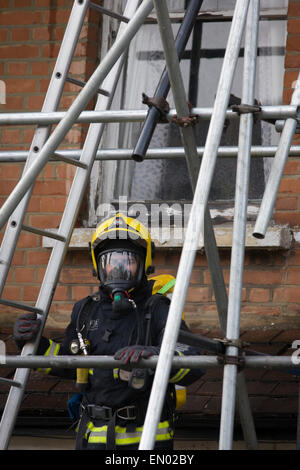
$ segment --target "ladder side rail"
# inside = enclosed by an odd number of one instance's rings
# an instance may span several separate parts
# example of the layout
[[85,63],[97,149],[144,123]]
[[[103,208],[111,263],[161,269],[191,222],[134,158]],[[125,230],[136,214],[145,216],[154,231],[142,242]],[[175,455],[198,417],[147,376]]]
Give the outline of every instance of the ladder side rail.
[[[50,112],[55,110],[59,103],[68,71],[76,46],[82,26],[88,5],[88,0],[81,2],[74,2],[59,53],[52,75],[42,108],[42,112]],[[33,187],[29,187],[27,192],[18,206],[11,215],[6,228],[0,251],[0,297],[3,291],[14,252],[21,230],[26,210],[29,202]],[[43,146],[49,135],[51,127],[38,127],[35,132],[23,173],[32,165],[37,155],[37,150]],[[73,37],[73,42],[69,39]]]
[[[156,431],[163,403],[163,397],[166,390],[177,337],[181,319],[181,313],[183,309],[200,236],[203,231],[204,218],[214,169],[218,146],[219,146],[234,73],[237,62],[249,1],[237,1],[227,45],[211,120],[194,196],[181,256],[177,273],[177,280],[172,297],[169,313],[153,384],[144,425],[144,430],[141,438],[140,449],[153,449]],[[166,29],[169,24],[169,15],[164,3],[154,0],[155,7],[158,19],[158,23],[166,55],[168,50],[164,43],[164,34],[168,32],[172,38],[172,30]]]
[[118,59],[127,48],[131,40],[145,20],[153,8],[153,4],[152,0],[144,0],[128,24],[119,40],[115,42],[70,107],[65,116],[58,125],[45,143],[38,156],[19,181],[10,195],[5,202],[0,210],[0,228],[2,228],[11,214],[32,184],[51,156],[58,146],[62,141],[82,111],[95,94],[100,85]]
[[[281,181],[291,145],[296,130],[297,124],[296,118],[288,118],[285,122],[280,139],[277,152],[272,163],[272,167],[268,178],[254,230],[253,235],[257,238],[264,238],[267,230],[268,225],[272,215],[276,200],[279,185]],[[300,74],[299,72],[295,87],[291,101],[291,105],[300,106]]]
[[[81,161],[87,164],[87,168],[77,168],[60,225],[59,232],[65,237],[66,242],[57,241],[53,247],[36,304],[36,308],[44,312],[40,317],[42,321],[41,327],[38,335],[36,339],[33,343],[27,343],[22,350],[21,356],[31,356],[36,352],[47,317],[61,269],[68,246],[74,225],[75,224],[87,183],[104,128],[104,124],[92,124],[89,128],[82,152]],[[11,387],[0,425],[0,449],[7,448],[13,428],[21,403],[29,376],[30,369],[18,368],[15,373],[15,382],[23,384],[21,387]],[[96,109],[108,108],[110,106],[123,63],[124,57],[121,56],[117,61],[104,81],[105,89],[109,90],[110,97],[99,95],[97,100]],[[125,10],[129,17],[135,11],[138,4],[138,0],[129,0],[127,3],[128,7]],[[120,27],[120,37],[126,27],[123,23]]]
[[[228,303],[226,338],[233,341],[238,340],[240,333],[240,316],[243,280],[244,260],[247,214],[248,195],[251,155],[250,151],[252,139],[254,117],[252,113],[241,115],[239,130],[239,149],[237,163],[234,214],[230,271]],[[239,391],[240,419],[244,418],[244,411],[250,409],[241,396],[241,380],[237,381],[238,369],[236,364],[224,364],[220,431],[219,438],[219,450],[227,450],[232,448],[237,385],[240,384]],[[260,0],[252,0],[249,6],[246,30],[243,79],[242,102],[248,105],[254,105],[255,95],[256,67]],[[254,428],[254,424],[250,427],[252,416],[248,411],[242,423],[245,430]],[[240,350],[231,344],[226,350],[226,354],[237,358]],[[255,438],[255,432],[249,441],[252,449],[257,449],[257,442]]]

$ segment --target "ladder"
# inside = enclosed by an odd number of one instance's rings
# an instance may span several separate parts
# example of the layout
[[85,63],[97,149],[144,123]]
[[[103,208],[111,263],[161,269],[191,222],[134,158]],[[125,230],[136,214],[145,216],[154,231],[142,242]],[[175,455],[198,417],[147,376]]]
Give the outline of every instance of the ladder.
[[[35,178],[54,152],[81,111],[96,93],[101,83],[105,94],[98,94],[95,111],[109,109],[124,59],[124,53],[131,39],[152,9],[152,2],[147,0],[138,8],[138,0],[132,0],[127,2],[123,17],[132,21],[120,23],[117,40],[76,99],[64,118],[49,137],[50,127],[39,126],[36,130],[22,177],[6,207],[2,206],[3,211],[9,218],[0,254],[1,262],[1,294],[2,292],[19,234],[24,229],[56,240],[53,248],[36,303],[34,307],[1,298],[1,303],[40,315],[42,322],[42,328],[35,343],[25,345],[21,355],[31,355],[35,353],[47,316],[55,290],[59,274],[78,213],[84,192],[103,131],[104,124],[100,123],[91,123],[79,160],[63,158],[66,163],[77,166],[73,182],[57,234],[32,227],[24,226],[23,221]],[[41,112],[47,113],[57,109],[64,85],[86,13],[88,8],[94,5],[87,0],[76,0],[73,6],[57,60]],[[1,422],[0,433],[0,448],[6,448],[11,434],[28,378],[30,369],[17,369],[14,378],[16,386],[11,387]]]
[[[4,299],[0,300],[4,304],[27,311],[36,312],[42,319],[41,331],[34,344],[26,344],[22,351],[20,361],[30,355],[34,356],[43,330],[87,182],[96,156],[103,131],[104,124],[100,122],[91,122],[79,159],[67,157],[55,151],[70,128],[79,117],[86,105],[101,87],[94,113],[109,109],[116,84],[120,74],[126,50],[134,36],[154,7],[164,50],[168,75],[178,118],[185,118],[191,113],[188,108],[179,65],[179,51],[173,36],[166,2],[145,0],[139,5],[139,0],[129,0],[122,16],[117,39],[51,135],[51,126],[40,125],[35,133],[22,177],[0,210],[0,227],[7,226],[0,252],[1,294],[4,287],[16,244],[21,230],[26,230],[56,239],[35,307]],[[236,243],[233,244],[230,274],[230,294],[228,299],[218,255],[218,251],[207,203],[219,146],[229,101],[229,96],[243,33],[246,26],[243,102],[251,107],[254,103],[254,81],[259,10],[259,0],[237,0],[218,88],[200,168],[194,132],[191,126],[181,127],[181,136],[194,195],[192,207],[177,274],[177,280],[171,302],[168,320],[156,369],[151,395],[140,445],[140,449],[151,449],[154,445],[155,436],[170,371],[183,308],[200,236],[204,233],[204,242],[222,330],[228,341],[226,352],[229,357],[238,358],[239,323],[245,229],[241,230],[246,224],[247,191],[253,117],[252,111],[241,115],[238,167],[234,229]],[[35,178],[53,155],[77,167],[73,182],[57,234],[24,225],[23,221]],[[219,449],[231,449],[236,393],[245,439],[249,448],[258,448],[243,372],[237,374],[237,363],[225,363]],[[100,8],[86,0],[75,0],[41,113],[53,113],[57,108],[86,12],[89,7]],[[0,448],[7,448],[29,375],[30,369],[19,368],[16,372],[0,425]],[[295,115],[287,120],[284,128],[281,148],[287,158],[295,128]],[[189,2],[197,11],[203,3],[198,0]],[[299,104],[297,87],[291,105]],[[282,151],[274,157],[274,165],[282,155]],[[281,158],[280,166],[282,173],[285,161]],[[257,230],[256,235],[263,237],[264,233]]]

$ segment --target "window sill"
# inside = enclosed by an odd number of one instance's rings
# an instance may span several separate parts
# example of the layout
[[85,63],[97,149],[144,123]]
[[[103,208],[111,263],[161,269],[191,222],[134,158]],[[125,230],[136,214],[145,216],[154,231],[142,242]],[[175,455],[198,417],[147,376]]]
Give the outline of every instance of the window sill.
[[[294,238],[297,243],[300,243],[300,230],[292,232],[288,226],[275,225],[268,228],[266,235],[264,239],[257,239],[252,236],[254,225],[253,223],[248,223],[246,229],[246,234],[245,245],[246,249],[261,249],[270,250],[289,249]],[[183,240],[178,229],[171,228],[161,229],[154,228],[151,232],[151,236],[157,248],[157,249],[170,248],[182,248],[183,244]],[[74,228],[69,247],[70,250],[79,249],[87,249],[95,229],[93,228]],[[214,226],[215,235],[218,249],[229,249],[232,245],[232,223],[226,223]],[[43,247],[51,249],[54,245],[55,241],[49,238],[43,237]],[[203,240],[199,240],[199,250],[203,248]],[[54,228],[50,230],[56,231]]]

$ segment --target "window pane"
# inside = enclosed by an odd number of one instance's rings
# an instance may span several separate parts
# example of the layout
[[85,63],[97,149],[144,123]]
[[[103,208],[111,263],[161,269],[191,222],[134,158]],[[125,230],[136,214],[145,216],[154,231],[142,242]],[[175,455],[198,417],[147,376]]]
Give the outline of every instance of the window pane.
[[[96,213],[98,204],[115,200],[122,196],[127,196],[128,200],[165,200],[192,200],[192,193],[184,157],[183,159],[146,160],[140,163],[131,161],[100,163],[101,182],[96,175],[91,191],[94,206],[91,211]],[[213,105],[231,23],[230,21],[218,22],[203,22],[198,21],[181,62],[181,67],[187,96],[193,106],[212,107]],[[129,47],[127,66],[113,103],[113,109],[145,109],[142,99],[142,92],[151,97],[154,93],[165,65],[163,50],[156,24],[144,24]],[[260,22],[255,98],[264,105],[281,103],[286,33],[286,22],[282,20],[264,20]],[[234,199],[236,159],[223,159],[218,159],[210,201]],[[131,123],[108,125],[102,144],[103,148],[134,148],[143,124]],[[157,148],[182,146],[178,129],[175,124],[158,124],[149,147]],[[268,159],[260,159],[254,158],[251,165],[250,198],[255,199],[261,198],[268,169]],[[274,145],[279,141],[273,125],[257,120],[254,127],[253,145]],[[231,104],[240,103],[242,90],[243,60],[244,49],[242,45],[232,89]],[[221,145],[238,145],[238,122],[231,121],[225,124]],[[225,1],[203,1],[202,10],[233,10],[236,2],[231,0]],[[209,122],[201,120],[195,127],[198,146],[204,146]],[[285,7],[287,2],[282,0],[266,2],[269,8]],[[179,0],[167,3],[175,10],[184,8],[186,2]],[[171,91],[167,98],[171,107],[175,107]],[[172,27],[175,37],[180,24],[173,23]]]

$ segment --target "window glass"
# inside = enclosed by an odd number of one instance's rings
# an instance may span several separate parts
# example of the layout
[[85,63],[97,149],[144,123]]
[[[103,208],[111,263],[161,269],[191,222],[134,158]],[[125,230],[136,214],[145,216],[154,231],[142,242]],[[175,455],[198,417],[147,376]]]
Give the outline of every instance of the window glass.
[[[193,198],[185,161],[178,159],[145,160],[139,164],[133,161],[107,162],[97,163],[92,173],[91,186],[89,224],[94,224],[98,220],[97,209],[101,203],[117,201],[120,196],[126,196],[129,201],[188,201]],[[196,25],[187,45],[181,64],[181,68],[187,96],[191,104],[198,107],[212,107],[216,92],[231,23],[228,18],[224,21],[197,21]],[[156,23],[144,24],[131,43],[128,53],[128,59],[111,109],[145,109],[142,99],[142,93],[152,97],[165,65],[163,50]],[[266,105],[281,104],[282,98],[286,29],[286,20],[277,18],[260,20],[256,87],[255,94],[256,100]],[[219,158],[217,164],[209,201],[226,201],[234,199],[236,159]],[[134,148],[142,127],[141,123],[108,124],[101,146],[105,148]],[[262,196],[269,165],[268,159],[252,158],[249,195],[250,199],[258,199]],[[182,147],[178,129],[175,124],[158,124],[149,148]],[[278,143],[278,136],[273,125],[257,120],[254,127],[253,145],[274,145]],[[244,45],[242,44],[231,94],[230,104],[240,103],[242,88]],[[237,146],[238,136],[238,121],[225,122],[221,145]],[[234,10],[236,2],[231,0],[213,1],[204,0],[201,10],[217,11]],[[201,120],[195,127],[198,146],[204,147],[209,121]],[[261,2],[262,8],[281,8],[287,6],[287,1],[271,0]],[[184,10],[186,2],[182,0],[172,0],[168,2],[169,10]],[[175,107],[171,91],[167,98],[171,107]],[[180,23],[172,23],[173,31],[175,37]]]

